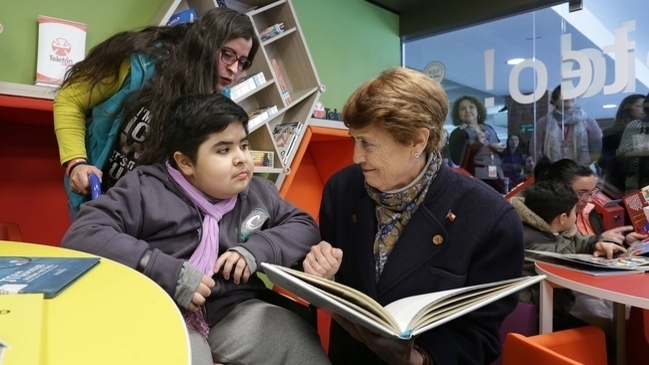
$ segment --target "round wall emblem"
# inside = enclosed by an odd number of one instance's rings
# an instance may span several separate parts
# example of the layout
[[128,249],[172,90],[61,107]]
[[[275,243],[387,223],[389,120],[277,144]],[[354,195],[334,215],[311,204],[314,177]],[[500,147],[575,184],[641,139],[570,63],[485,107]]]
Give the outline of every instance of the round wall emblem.
[[445,76],[445,66],[439,61],[432,61],[427,64],[424,69],[423,72],[434,80],[441,83]]

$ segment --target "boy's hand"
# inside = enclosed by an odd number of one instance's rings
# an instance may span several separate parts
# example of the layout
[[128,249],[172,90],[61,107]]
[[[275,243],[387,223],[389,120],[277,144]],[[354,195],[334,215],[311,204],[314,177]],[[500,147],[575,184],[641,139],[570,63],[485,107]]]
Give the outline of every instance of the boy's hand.
[[205,303],[206,299],[211,293],[211,288],[214,288],[215,282],[210,276],[203,275],[201,282],[198,287],[196,291],[193,295],[192,300],[188,307],[188,310],[195,312],[199,310],[201,306]]
[[220,270],[224,279],[229,280],[231,276],[234,283],[239,285],[240,281],[247,282],[251,275],[251,271],[242,255],[235,251],[226,251],[217,259],[214,270],[216,275]]
[[312,246],[303,263],[303,268],[306,273],[314,275],[328,279],[332,279],[339,269],[343,256],[342,250],[338,248],[333,248],[327,241],[321,241],[318,245]]
[[595,251],[592,255],[596,257],[602,256],[606,256],[607,259],[612,259],[615,254],[620,253],[625,253],[626,249],[616,244],[607,242],[600,242],[602,241],[596,243],[595,247]]

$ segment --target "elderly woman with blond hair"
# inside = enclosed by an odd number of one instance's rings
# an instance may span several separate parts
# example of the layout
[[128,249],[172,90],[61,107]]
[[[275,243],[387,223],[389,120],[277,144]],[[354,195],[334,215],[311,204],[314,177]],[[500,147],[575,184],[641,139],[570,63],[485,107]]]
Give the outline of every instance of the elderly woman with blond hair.
[[[404,68],[393,68],[368,81],[354,92],[343,108],[343,118],[354,146],[353,165],[340,170],[326,183],[319,216],[322,242],[312,248],[303,263],[305,272],[338,281],[365,293],[383,305],[405,297],[513,278],[521,276],[524,258],[522,224],[514,209],[494,190],[476,179],[455,172],[441,163],[440,142],[448,106],[447,97],[441,85],[420,72]],[[410,341],[381,337],[338,316],[332,321],[329,354],[333,364],[486,364],[495,360],[500,352],[499,328],[503,320],[517,306],[517,295],[512,295],[424,333]]]

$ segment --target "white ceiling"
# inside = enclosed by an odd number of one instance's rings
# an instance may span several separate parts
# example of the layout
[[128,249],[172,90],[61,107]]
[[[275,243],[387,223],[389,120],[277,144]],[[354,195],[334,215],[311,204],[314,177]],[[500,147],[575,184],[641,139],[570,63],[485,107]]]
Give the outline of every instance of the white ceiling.
[[[635,20],[636,29],[629,34],[629,40],[635,41],[636,73],[636,93],[647,95],[649,88],[649,37],[649,21],[645,20],[649,10],[649,0],[584,0],[584,10],[570,14],[565,5],[544,9],[405,43],[405,66],[421,70],[431,61],[441,61],[446,69],[444,84],[451,102],[462,95],[467,94],[481,98],[494,96],[496,106],[488,111],[494,115],[504,104],[504,96],[509,95],[509,75],[512,67],[505,62],[511,58],[536,58],[546,65],[548,72],[548,90],[560,84],[561,70],[560,35],[567,33],[572,34],[572,49],[596,48],[601,50],[605,46],[613,43],[613,32],[627,21]],[[617,109],[602,109],[603,104],[618,104],[628,93],[605,95],[601,91],[592,97],[578,99],[578,103],[590,115],[598,119],[614,117]],[[492,90],[486,91],[484,51],[488,49],[495,49],[494,81]],[[521,92],[532,92],[535,84],[533,70],[529,68],[520,73],[519,86]],[[606,55],[606,85],[613,84],[615,76],[614,59]]]

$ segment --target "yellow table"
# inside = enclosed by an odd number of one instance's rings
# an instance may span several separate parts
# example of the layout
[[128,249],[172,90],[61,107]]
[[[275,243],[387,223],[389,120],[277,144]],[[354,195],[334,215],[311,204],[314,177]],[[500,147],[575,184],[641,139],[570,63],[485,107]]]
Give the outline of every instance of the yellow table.
[[[41,343],[41,365],[102,364],[119,365],[128,364],[191,364],[191,358],[187,330],[183,319],[175,303],[158,285],[140,273],[114,261],[102,257],[101,262],[55,298],[45,300],[43,306],[43,335]],[[33,256],[70,257],[89,256],[88,254],[58,247],[18,242],[0,241],[0,256]]]

